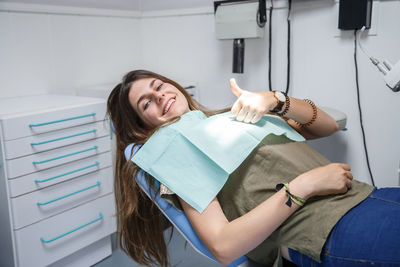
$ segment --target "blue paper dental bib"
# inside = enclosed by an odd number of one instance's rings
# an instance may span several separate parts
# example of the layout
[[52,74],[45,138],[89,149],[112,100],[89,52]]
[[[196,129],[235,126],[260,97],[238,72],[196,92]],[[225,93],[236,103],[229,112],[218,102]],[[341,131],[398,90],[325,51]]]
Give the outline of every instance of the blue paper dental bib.
[[222,188],[229,176],[247,157],[260,142],[269,134],[283,135],[294,141],[305,141],[304,137],[288,125],[285,120],[273,115],[265,115],[257,124],[249,124],[236,121],[229,112],[224,113],[207,118],[201,111],[192,111],[182,115],[179,121],[165,127],[160,128],[139,150],[132,159],[138,166],[166,186],[199,212],[203,211]]

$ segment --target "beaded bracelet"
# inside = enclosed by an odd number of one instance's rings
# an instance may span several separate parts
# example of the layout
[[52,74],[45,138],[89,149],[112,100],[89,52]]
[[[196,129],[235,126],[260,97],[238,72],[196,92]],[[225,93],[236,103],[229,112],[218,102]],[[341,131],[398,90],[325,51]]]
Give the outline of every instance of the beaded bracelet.
[[304,101],[311,105],[311,106],[313,110],[313,115],[310,121],[304,124],[302,124],[298,122],[295,122],[302,127],[307,127],[314,123],[317,117],[317,108],[313,101],[312,101],[308,99],[304,99]]
[[285,109],[281,112],[275,113],[279,116],[283,116],[288,112],[290,105],[290,98],[286,95],[285,94],[286,99],[285,104],[286,104]]
[[288,194],[288,199],[286,203],[285,204],[290,207],[291,207],[292,203],[292,201],[296,203],[298,205],[303,207],[306,202],[306,200],[300,197],[294,195],[290,192],[288,183],[283,184],[281,183],[276,185],[276,191],[278,191],[282,189],[284,186],[287,196]]

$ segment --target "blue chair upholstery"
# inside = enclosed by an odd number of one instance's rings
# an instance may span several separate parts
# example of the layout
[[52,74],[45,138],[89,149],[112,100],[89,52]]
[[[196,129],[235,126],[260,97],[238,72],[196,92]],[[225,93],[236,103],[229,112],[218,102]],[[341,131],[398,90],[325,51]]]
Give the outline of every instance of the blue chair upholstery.
[[[185,213],[177,209],[171,205],[157,194],[155,197],[155,203],[161,211],[178,231],[188,242],[197,252],[217,262],[218,261],[210,252],[199,238],[192,227]],[[150,188],[148,186],[145,179],[144,172],[140,171],[137,176],[136,179],[142,190],[152,199],[154,198],[155,192]],[[229,267],[237,267],[247,265],[248,258],[245,256],[244,255],[227,266]],[[132,154],[136,153],[138,146],[134,146],[131,144],[125,148],[125,156],[128,161]],[[132,151],[133,146],[134,150]]]

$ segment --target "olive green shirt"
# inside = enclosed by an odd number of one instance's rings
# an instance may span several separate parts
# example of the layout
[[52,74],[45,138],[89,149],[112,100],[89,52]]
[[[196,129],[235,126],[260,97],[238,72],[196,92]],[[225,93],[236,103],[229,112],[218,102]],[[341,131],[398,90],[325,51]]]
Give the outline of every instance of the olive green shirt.
[[[305,142],[294,142],[284,136],[278,136],[271,134],[264,139],[260,144],[230,176],[227,182],[217,196],[224,213],[228,220],[231,221],[245,214],[276,193],[275,186],[279,183],[288,183],[299,175],[310,170],[331,163],[323,156],[314,150]],[[365,199],[372,192],[373,186],[354,180],[351,188],[347,193],[343,194],[313,197],[307,200],[306,204],[292,215],[276,230],[258,246],[247,254],[249,258],[259,263],[269,266],[281,266],[280,246],[283,245],[298,251],[319,262],[322,248],[332,228],[345,213]],[[178,200],[172,192],[162,186],[160,195],[177,208],[182,209]]]

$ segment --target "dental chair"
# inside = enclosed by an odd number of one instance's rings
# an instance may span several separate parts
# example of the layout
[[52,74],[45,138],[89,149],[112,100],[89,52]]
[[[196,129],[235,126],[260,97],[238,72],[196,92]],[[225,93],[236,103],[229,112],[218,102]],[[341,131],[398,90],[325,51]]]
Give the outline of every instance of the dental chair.
[[[155,197],[155,203],[160,210],[175,228],[186,240],[193,248],[196,251],[206,257],[214,261],[219,262],[210,252],[199,238],[192,227],[186,215],[183,211],[178,210],[157,194]],[[151,200],[156,193],[150,188],[149,188],[145,179],[144,172],[140,171],[137,176],[136,179],[140,187],[147,195]],[[242,256],[227,266],[230,267],[251,267],[257,265],[249,260],[246,256]],[[133,147],[133,143],[125,148],[125,156],[128,161],[131,156],[137,152],[138,147]],[[159,183],[155,185],[159,188]]]
[[[184,212],[178,210],[157,194],[154,199],[155,203],[160,210],[175,228],[193,248],[196,251],[206,257],[216,262],[219,262],[210,252],[199,238],[192,227],[190,222]],[[324,107],[319,107],[335,119],[339,126],[339,130],[346,130],[347,117],[344,113],[332,108]],[[252,261],[247,256],[242,256],[227,266],[228,267],[260,267],[263,266]],[[151,189],[148,186],[145,179],[143,171],[140,171],[136,178],[140,187],[147,195],[151,200],[156,193]],[[139,148],[138,146],[135,147],[134,148],[132,143],[125,148],[125,156],[128,161],[131,156],[136,153]],[[284,267],[295,267],[296,265],[282,258]],[[159,187],[159,183],[157,182],[156,186]]]

